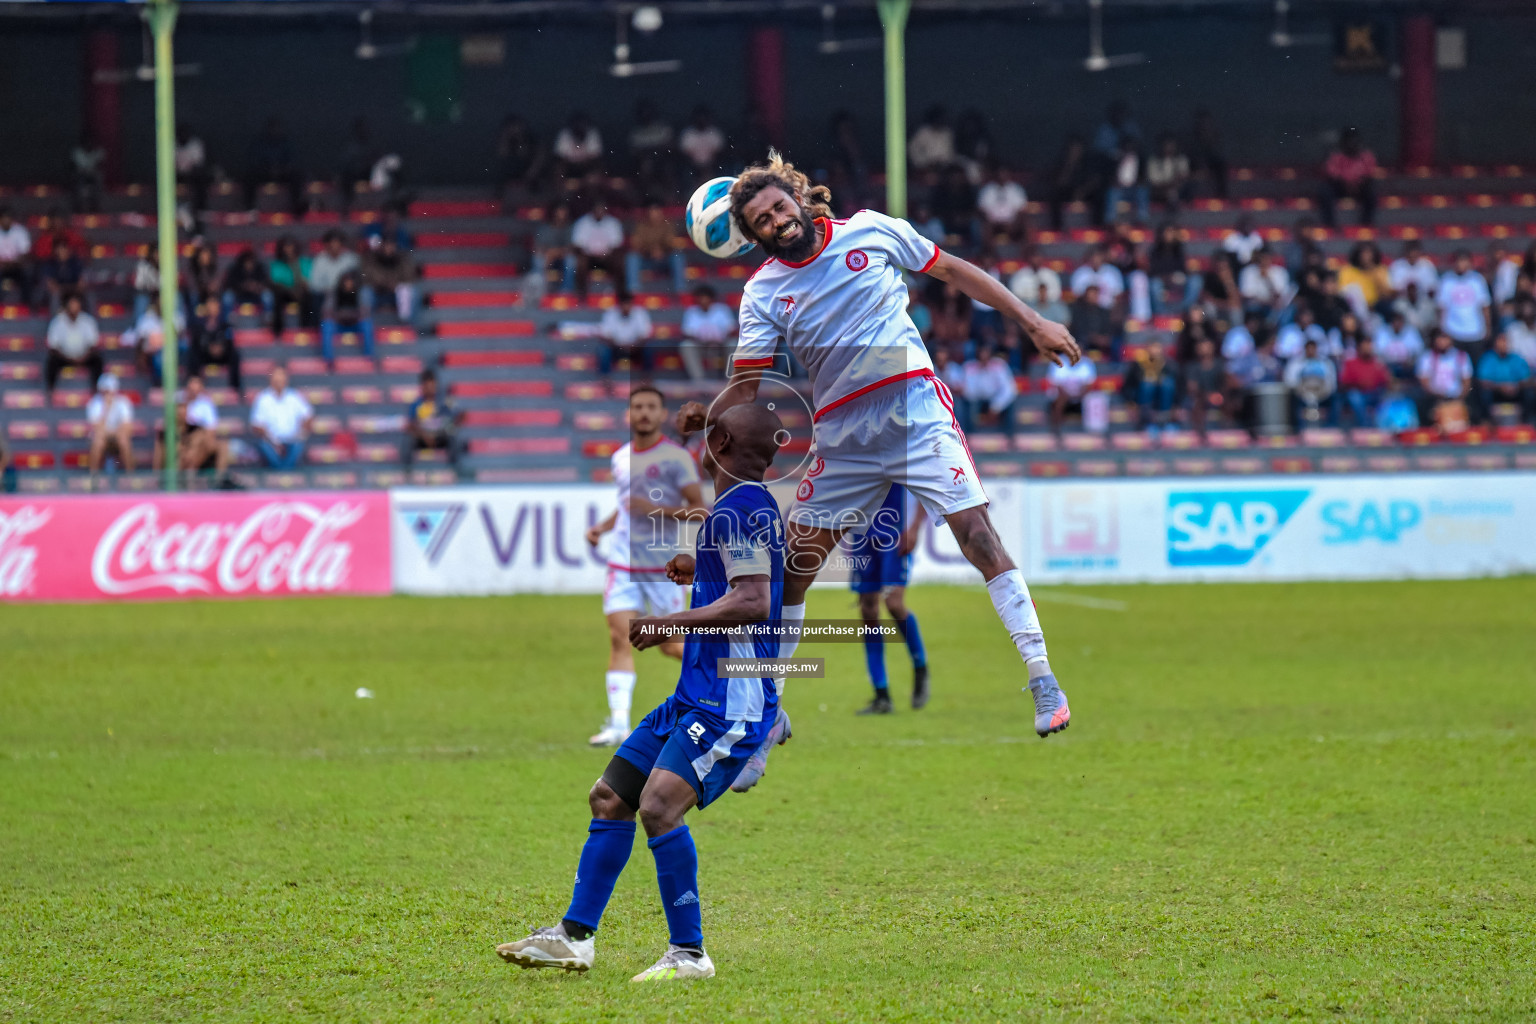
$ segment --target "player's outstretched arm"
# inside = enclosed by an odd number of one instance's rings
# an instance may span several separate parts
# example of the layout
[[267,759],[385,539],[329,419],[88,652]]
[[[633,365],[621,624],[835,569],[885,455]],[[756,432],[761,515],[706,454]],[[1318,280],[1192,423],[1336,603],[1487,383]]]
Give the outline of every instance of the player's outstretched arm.
[[731,581],[731,587],[720,599],[708,605],[660,617],[632,619],[630,630],[630,642],[638,650],[644,650],[660,644],[673,635],[686,632],[692,627],[732,627],[766,620],[771,611],[771,596],[770,577],[765,574],[743,576]]
[[589,546],[596,547],[601,537],[608,532],[614,529],[617,520],[618,510],[616,510],[605,519],[586,530],[585,538]]
[[762,375],[761,370],[743,369],[731,378],[725,389],[708,407],[698,402],[687,402],[680,406],[675,418],[675,428],[681,434],[689,434],[704,428],[709,419],[717,418],[726,410],[737,405],[750,404],[756,400]]
[[1041,352],[1059,366],[1065,360],[1075,365],[1081,357],[1079,346],[1067,328],[1042,317],[989,274],[967,261],[941,250],[937,261],[927,272],[933,277],[952,284],[969,297],[995,309],[1019,324]]

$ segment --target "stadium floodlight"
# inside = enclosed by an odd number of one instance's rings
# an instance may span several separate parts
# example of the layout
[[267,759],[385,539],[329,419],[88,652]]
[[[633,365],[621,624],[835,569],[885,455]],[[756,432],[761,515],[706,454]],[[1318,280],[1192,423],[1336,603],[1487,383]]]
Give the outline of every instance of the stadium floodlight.
[[[634,10],[632,15],[627,10],[621,10],[616,17],[616,39],[614,47],[614,62],[609,68],[610,75],[617,78],[627,78],[646,75],[675,72],[681,70],[683,61],[675,59],[636,62],[631,60],[631,51],[628,41],[628,29],[633,19],[638,29],[648,32],[654,30],[642,28],[642,21],[659,29],[661,23],[660,11],[654,8],[642,7]],[[651,10],[655,12],[655,19],[641,17],[642,11]]]
[[826,2],[821,8],[823,23],[823,39],[817,44],[817,52],[823,55],[835,55],[843,53],[879,49],[884,45],[884,36],[874,36],[838,39],[835,30],[836,4]]
[[1145,61],[1144,54],[1136,53],[1107,56],[1104,51],[1102,33],[1102,23],[1104,0],[1088,0],[1089,14],[1089,55],[1084,62],[1084,69],[1090,72],[1101,72],[1111,68],[1135,65]]

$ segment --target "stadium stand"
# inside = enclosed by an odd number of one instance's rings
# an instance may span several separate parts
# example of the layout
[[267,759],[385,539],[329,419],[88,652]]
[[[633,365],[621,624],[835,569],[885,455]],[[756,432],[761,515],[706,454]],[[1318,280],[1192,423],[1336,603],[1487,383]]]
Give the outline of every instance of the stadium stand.
[[[281,363],[317,411],[307,466],[302,472],[270,473],[242,464],[236,476],[246,486],[335,488],[453,481],[548,482],[600,479],[625,435],[618,403],[630,376],[621,368],[602,381],[589,328],[614,301],[615,283],[598,271],[592,295],[583,302],[560,290],[556,271],[536,299],[525,275],[529,240],[543,215],[539,208],[502,208],[487,189],[425,189],[408,210],[425,303],[410,325],[380,316],[375,360],[359,356],[356,335],[344,335],[333,372],[319,356],[318,331],[292,328],[274,338],[259,307],[243,304],[232,317],[243,358],[245,396],[236,394],[214,370],[208,383],[228,436],[242,437],[250,398]],[[1429,427],[1394,435],[1374,428],[1320,428],[1257,438],[1237,428],[1152,435],[1133,428],[1126,408],[1112,400],[1108,432],[1052,434],[1047,425],[1044,368],[1036,359],[1020,372],[1015,436],[978,432],[971,443],[985,474],[1041,477],[1536,468],[1536,429],[1528,424],[1466,428],[1447,436]],[[1536,176],[1521,166],[1379,171],[1375,226],[1350,226],[1349,200],[1342,201],[1344,226],[1316,234],[1330,263],[1342,262],[1357,241],[1376,240],[1394,257],[1403,240],[1416,239],[1442,268],[1457,247],[1482,251],[1498,239],[1518,253],[1536,236]],[[66,369],[51,405],[41,382],[48,312],[13,303],[0,308],[0,423],[24,492],[86,489],[84,405],[91,392],[83,369]],[[102,212],[72,219],[89,246],[89,285],[108,363],[140,408],[135,435],[146,467],[161,400],[159,388],[138,370],[121,336],[130,326],[133,267],[154,244],[153,189],[135,185],[105,195]],[[355,235],[379,216],[379,202],[360,190],[344,218],[329,183],[311,183],[305,189],[312,210],[296,221],[280,188],[264,187],[255,216],[241,211],[235,184],[213,186],[205,226],[222,264],[248,246],[268,255],[279,236],[293,234],[313,250],[323,232],[341,225]],[[1178,216],[1190,257],[1209,261],[1239,216],[1248,215],[1267,241],[1284,243],[1299,217],[1316,217],[1317,181],[1312,171],[1232,169],[1228,199],[1195,199]],[[456,471],[431,451],[408,473],[400,464],[403,416],[425,367],[435,367],[460,412],[467,452]],[[687,380],[675,347],[685,303],[657,272],[637,297],[656,325],[655,379],[674,398],[710,393],[715,384]],[[1036,230],[1031,240],[1065,279],[1087,247],[1106,238],[1080,202],[1069,206],[1061,231]],[[721,298],[734,304],[757,260],[718,262],[690,249],[686,276],[714,284]],[[0,189],[0,201],[32,227],[64,198],[58,188]],[[1155,333],[1178,332],[1176,317],[1126,325],[1126,353]],[[106,486],[130,490],[156,489],[160,478],[144,471],[109,475]],[[1011,242],[995,252],[1004,281],[1019,264],[1020,247]],[[1102,363],[1096,388],[1114,392],[1124,368]],[[1035,226],[1048,222],[1040,203],[1029,204]],[[1136,228],[1129,237],[1148,242],[1149,230]]]

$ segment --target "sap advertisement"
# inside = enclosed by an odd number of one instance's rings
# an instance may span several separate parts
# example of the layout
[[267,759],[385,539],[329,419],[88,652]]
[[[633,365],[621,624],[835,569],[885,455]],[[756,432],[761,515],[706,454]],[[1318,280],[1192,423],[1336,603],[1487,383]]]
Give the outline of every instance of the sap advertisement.
[[1528,474],[1415,475],[1325,476],[1146,481],[1054,482],[1033,485],[1026,491],[1026,565],[1031,579],[1046,582],[1094,582],[1236,580],[1333,580],[1495,576],[1536,571],[1536,476]]
[[[610,552],[607,538],[595,548],[586,543],[585,533],[616,509],[615,489],[596,484],[550,487],[473,487],[438,489],[397,489],[390,493],[395,591],[416,594],[600,593],[605,587]],[[913,582],[980,583],[980,578],[961,553],[949,530],[927,521],[913,555]],[[1004,482],[988,488],[995,523],[1015,558],[1023,558],[1024,488],[1020,482]],[[834,553],[825,576],[826,585],[842,585],[847,571]],[[792,486],[786,485],[782,493],[775,491],[783,508],[792,500]]]

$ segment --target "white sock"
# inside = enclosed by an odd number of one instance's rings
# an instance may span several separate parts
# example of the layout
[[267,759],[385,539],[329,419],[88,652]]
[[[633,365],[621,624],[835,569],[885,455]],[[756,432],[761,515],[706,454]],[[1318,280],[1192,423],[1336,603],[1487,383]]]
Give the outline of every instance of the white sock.
[[635,672],[609,671],[605,676],[611,724],[620,729],[628,731],[632,692],[636,683],[636,676]]
[[1046,656],[1046,644],[1035,607],[1021,570],[1015,569],[1000,574],[987,583],[995,609],[1029,669],[1031,679],[1049,672]]
[[[780,641],[778,658],[787,659],[793,656],[800,641],[800,629],[805,619],[806,607],[804,602],[797,605],[786,605],[781,608],[781,623],[784,628]],[[775,679],[776,690],[781,696],[784,690],[786,678],[778,675]]]

